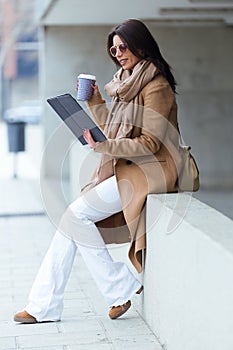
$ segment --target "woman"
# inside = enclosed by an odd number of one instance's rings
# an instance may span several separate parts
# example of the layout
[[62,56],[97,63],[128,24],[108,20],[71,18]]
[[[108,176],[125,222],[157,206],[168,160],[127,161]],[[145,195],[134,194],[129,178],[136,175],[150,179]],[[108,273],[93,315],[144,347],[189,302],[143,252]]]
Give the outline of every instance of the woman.
[[78,248],[104,298],[110,307],[109,314],[111,319],[118,318],[126,312],[131,305],[130,299],[135,293],[140,294],[143,288],[140,283],[124,263],[113,261],[105,245],[106,242],[130,242],[129,257],[138,272],[142,271],[142,253],[146,246],[145,209],[147,194],[177,191],[177,176],[181,161],[178,150],[179,136],[177,129],[176,83],[168,64],[161,55],[158,45],[145,25],[137,20],[128,20],[115,28],[108,36],[107,50],[114,63],[120,67],[110,83],[106,84],[105,91],[113,98],[109,111],[101,95],[98,86],[94,86],[94,93],[88,104],[91,111],[98,124],[102,127],[107,138],[105,142],[95,142],[89,130],[84,130],[83,135],[92,150],[102,154],[101,162],[91,181],[85,188],[79,198],[71,204],[63,216],[57,231],[33,285],[29,298],[29,303],[23,312],[16,313],[14,320],[18,322],[29,323],[60,320],[61,316],[64,291],[72,265],[75,253]]

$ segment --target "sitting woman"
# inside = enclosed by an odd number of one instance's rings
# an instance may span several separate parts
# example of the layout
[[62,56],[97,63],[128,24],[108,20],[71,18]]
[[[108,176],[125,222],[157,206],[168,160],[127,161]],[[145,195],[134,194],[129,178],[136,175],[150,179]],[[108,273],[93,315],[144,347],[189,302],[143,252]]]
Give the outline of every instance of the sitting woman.
[[14,320],[18,322],[29,323],[60,320],[62,315],[64,291],[72,266],[76,250],[78,249],[93,277],[109,308],[110,319],[116,319],[125,313],[131,306],[130,300],[135,293],[140,294],[143,288],[140,282],[124,263],[114,261],[104,243],[112,243],[129,242],[129,258],[139,274],[143,269],[143,252],[146,247],[145,207],[147,194],[177,191],[177,179],[181,162],[179,151],[179,135],[177,123],[176,84],[168,64],[162,56],[157,43],[146,26],[141,21],[133,19],[125,22],[114,28],[108,37],[107,50],[112,60],[119,68],[112,80],[105,87],[107,94],[113,98],[109,109],[102,98],[97,85],[93,86],[94,92],[88,104],[93,116],[103,130],[107,138],[104,142],[95,142],[89,130],[84,130],[83,135],[92,150],[102,154],[101,162],[91,181],[76,200],[71,204],[63,216],[54,238],[44,259],[30,293],[29,302],[23,311],[16,314]]

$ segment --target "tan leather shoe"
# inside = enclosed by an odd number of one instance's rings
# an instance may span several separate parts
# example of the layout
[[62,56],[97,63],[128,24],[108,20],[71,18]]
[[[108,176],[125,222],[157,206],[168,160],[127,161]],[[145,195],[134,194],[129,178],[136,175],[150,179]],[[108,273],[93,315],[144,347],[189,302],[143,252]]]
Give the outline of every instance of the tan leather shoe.
[[26,312],[27,311],[21,311],[23,312],[16,313],[14,317],[14,321],[17,322],[29,324],[37,323],[36,317],[35,319],[32,315],[31,315]]
[[111,319],[115,319],[121,316],[126,312],[127,312],[131,305],[131,301],[129,299],[125,304],[117,306],[113,306],[110,310],[109,312],[109,316]]
[[[115,319],[120,317],[121,316],[126,312],[127,312],[130,307],[131,307],[131,302],[129,299],[125,304],[117,306],[113,306],[110,310],[109,312],[109,316],[111,319]],[[143,290],[143,284],[136,293],[137,294],[141,294]]]

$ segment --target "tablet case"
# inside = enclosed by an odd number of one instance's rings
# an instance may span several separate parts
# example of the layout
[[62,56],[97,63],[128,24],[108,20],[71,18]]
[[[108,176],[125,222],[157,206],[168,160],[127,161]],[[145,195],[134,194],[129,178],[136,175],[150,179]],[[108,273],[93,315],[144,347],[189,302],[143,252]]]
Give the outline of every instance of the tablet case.
[[88,144],[83,137],[83,129],[90,129],[92,136],[95,141],[104,141],[107,139],[103,133],[95,123],[90,117],[83,109],[81,106],[71,94],[67,93],[62,95],[57,96],[47,99],[47,101],[50,105],[69,128],[78,139],[83,145]]

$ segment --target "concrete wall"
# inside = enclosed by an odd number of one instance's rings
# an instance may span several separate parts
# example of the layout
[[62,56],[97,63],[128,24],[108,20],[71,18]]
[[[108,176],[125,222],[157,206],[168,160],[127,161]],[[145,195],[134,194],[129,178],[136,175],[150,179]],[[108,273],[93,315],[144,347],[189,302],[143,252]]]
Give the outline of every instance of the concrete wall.
[[[45,144],[49,142],[51,147],[47,147],[44,156],[44,172],[45,176],[54,177],[58,177],[61,171],[60,166],[61,160],[58,159],[59,155],[68,150],[72,136],[65,127],[63,132],[56,132],[54,135],[54,130],[61,125],[60,120],[47,104],[46,99],[49,97],[68,92],[75,96],[76,95],[75,86],[77,75],[81,72],[91,72],[97,76],[97,80],[101,87],[111,78],[114,71],[114,66],[110,64],[104,49],[106,34],[109,28],[97,27],[99,28],[84,27],[80,28],[76,27],[45,27],[43,35],[43,48],[41,60],[41,67],[42,71],[41,80],[41,90],[45,103],[44,110]],[[64,172],[65,176],[69,176],[68,166],[64,166]],[[77,155],[77,162],[79,157]]]
[[231,0],[177,0],[165,0],[161,1],[147,0],[145,3],[140,0],[133,0],[133,7],[131,2],[127,2],[123,0],[114,1],[102,0],[98,3],[94,0],[89,0],[87,5],[86,1],[75,0],[37,0],[38,10],[38,15],[44,25],[94,25],[118,23],[122,22],[126,18],[130,18],[153,19],[157,21],[169,23],[170,21],[174,22],[189,23],[193,20],[195,24],[204,22],[211,23],[225,23],[229,25],[233,24]]
[[[179,350],[183,349],[194,350],[231,350],[233,346],[232,328],[233,324],[233,241],[232,237],[233,227],[233,221],[201,202],[185,194],[170,194],[166,195],[149,195],[147,205],[147,250],[144,271],[140,278],[144,286],[144,293],[140,296],[135,296],[133,302],[135,307],[144,318],[165,349],[170,350]],[[127,262],[127,245],[110,249],[112,256],[116,259]]]
[[[231,133],[233,121],[231,107],[231,101],[233,90],[233,84],[230,72],[233,59],[233,50],[230,44],[232,37],[232,28],[220,26],[200,27],[183,26],[177,27],[159,26],[151,22],[148,25],[160,45],[162,52],[174,69],[174,73],[178,82],[178,95],[180,127],[186,142],[191,145],[201,171],[201,182],[204,187],[233,187],[233,165],[231,151],[233,144]],[[97,75],[97,80],[101,89],[111,78],[115,68],[106,53],[105,48],[106,37],[111,27],[107,26],[50,26],[45,28],[44,39],[43,90],[44,98],[68,91],[74,94],[75,79],[79,72],[89,72]],[[56,177],[60,170],[56,165],[54,155],[59,154],[59,150],[69,147],[69,136],[61,134],[58,140],[53,140],[53,144],[45,159],[45,175]],[[46,142],[50,137],[55,127],[59,124],[56,116],[46,105],[44,122],[46,134]],[[78,149],[78,153],[73,152],[72,163],[79,160],[79,153],[83,149]],[[76,168],[71,171],[71,177],[77,179]],[[69,176],[68,164],[64,169],[65,176]],[[71,192],[76,194],[77,186]],[[86,170],[88,174],[88,165]]]

